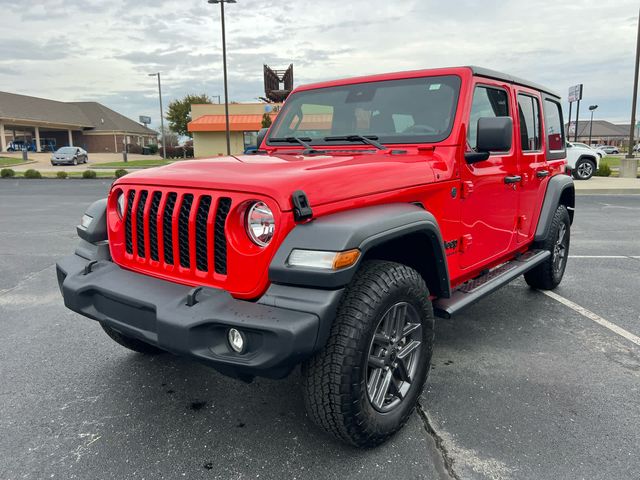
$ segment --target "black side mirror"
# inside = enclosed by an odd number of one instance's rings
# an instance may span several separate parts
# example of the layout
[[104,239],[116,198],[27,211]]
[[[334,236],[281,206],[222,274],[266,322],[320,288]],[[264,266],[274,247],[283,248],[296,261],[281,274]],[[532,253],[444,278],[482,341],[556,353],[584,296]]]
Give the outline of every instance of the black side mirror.
[[270,128],[264,128],[260,129],[257,135],[257,139],[256,146],[259,151],[260,147],[264,140],[266,136],[269,129]]
[[473,163],[485,160],[489,158],[490,152],[502,152],[510,150],[512,145],[513,129],[513,122],[511,117],[483,117],[478,120],[477,139],[477,146],[475,152],[466,152],[465,157],[467,163]]

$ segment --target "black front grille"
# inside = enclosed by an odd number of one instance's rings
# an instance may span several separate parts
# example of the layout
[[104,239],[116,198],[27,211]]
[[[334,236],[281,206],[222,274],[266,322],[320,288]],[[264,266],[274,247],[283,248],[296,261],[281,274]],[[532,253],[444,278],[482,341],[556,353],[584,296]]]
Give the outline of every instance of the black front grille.
[[149,212],[149,225],[150,247],[150,256],[152,260],[157,261],[159,260],[158,246],[157,223],[157,216],[162,195],[161,192],[154,192],[151,202],[151,206]]
[[196,220],[196,261],[198,270],[204,271],[208,271],[208,251],[207,228],[207,223],[211,202],[211,196],[204,196],[200,198]]
[[174,265],[173,250],[172,217],[177,197],[177,193],[171,192],[168,196],[163,217],[163,241],[164,249],[163,249],[165,264]]
[[136,219],[137,252],[139,257],[145,258],[146,254],[145,249],[144,224],[144,212],[146,201],[148,195],[148,191],[141,191],[139,199],[137,206]]
[[178,222],[179,246],[180,265],[185,268],[190,268],[189,232],[189,218],[194,195],[186,194],[183,198],[180,210]]
[[135,190],[130,190],[128,194],[127,200],[127,204],[125,218],[126,216],[125,231],[125,237],[126,249],[127,253],[131,254],[133,253],[132,232],[132,224],[131,220],[132,208],[135,196]]
[[227,273],[227,243],[225,233],[225,227],[226,221],[231,205],[231,199],[224,197],[219,199],[218,208],[216,214],[214,243],[215,265],[215,273],[226,275]]
[[[142,261],[149,259],[169,265],[175,265],[176,261],[183,268],[209,273],[212,268],[218,274],[227,275],[227,243],[225,233],[225,226],[232,202],[230,198],[224,197],[217,199],[217,205],[212,212],[216,199],[209,195],[179,194],[175,192],[164,193],[159,191],[139,191],[129,190],[127,194],[127,201],[125,221],[125,241],[127,254],[134,255],[134,248],[132,234],[135,229],[136,236],[136,258]],[[174,246],[178,249],[178,258],[174,259]],[[195,253],[195,266],[191,261],[191,253]],[[191,251],[190,238],[195,246],[195,252]],[[213,248],[213,266],[210,261],[211,248]],[[193,228],[190,222],[193,213]],[[162,226],[162,234],[157,230]],[[145,233],[145,221],[148,228]],[[209,240],[213,237],[213,246]],[[149,212],[145,218],[145,210]]]

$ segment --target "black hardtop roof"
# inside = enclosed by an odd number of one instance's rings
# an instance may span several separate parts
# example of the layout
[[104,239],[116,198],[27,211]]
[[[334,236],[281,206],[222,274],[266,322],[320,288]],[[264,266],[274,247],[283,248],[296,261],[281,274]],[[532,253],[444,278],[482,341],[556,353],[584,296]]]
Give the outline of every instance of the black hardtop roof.
[[475,75],[493,79],[501,80],[506,82],[531,88],[545,93],[560,99],[560,95],[556,92],[546,87],[527,80],[497,71],[481,67],[473,66],[469,66],[473,73]]

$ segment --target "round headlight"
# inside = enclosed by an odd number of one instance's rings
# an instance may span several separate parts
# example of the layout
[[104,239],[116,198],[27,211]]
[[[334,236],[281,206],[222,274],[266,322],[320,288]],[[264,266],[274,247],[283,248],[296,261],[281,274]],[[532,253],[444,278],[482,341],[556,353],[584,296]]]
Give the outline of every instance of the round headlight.
[[123,192],[120,192],[118,197],[117,200],[117,211],[121,219],[125,216],[124,215],[125,197]]
[[246,226],[247,234],[253,242],[259,246],[264,247],[270,242],[273,237],[275,230],[275,220],[272,212],[264,202],[256,202],[248,209],[246,219]]

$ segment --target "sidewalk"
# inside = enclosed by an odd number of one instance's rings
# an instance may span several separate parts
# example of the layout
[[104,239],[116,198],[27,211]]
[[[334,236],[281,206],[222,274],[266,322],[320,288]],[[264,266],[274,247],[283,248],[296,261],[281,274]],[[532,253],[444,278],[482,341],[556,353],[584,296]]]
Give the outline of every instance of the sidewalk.
[[594,177],[585,181],[575,181],[576,195],[604,194],[640,194],[640,179],[611,177]]

